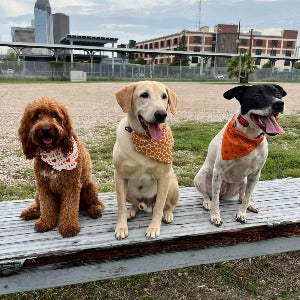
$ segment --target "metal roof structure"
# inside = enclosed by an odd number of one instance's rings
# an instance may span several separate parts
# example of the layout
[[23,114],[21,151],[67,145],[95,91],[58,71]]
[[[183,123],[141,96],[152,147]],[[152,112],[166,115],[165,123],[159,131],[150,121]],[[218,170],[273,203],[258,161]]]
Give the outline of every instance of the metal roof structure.
[[[20,42],[0,42],[0,46],[5,46],[17,49],[20,48],[44,48],[54,50],[62,49],[69,50],[80,50],[91,51],[98,52],[96,51],[116,52],[121,54],[134,53],[142,53],[151,55],[155,56],[164,54],[165,55],[181,55],[207,57],[235,57],[240,54],[234,53],[222,53],[200,52],[185,51],[161,50],[153,50],[130,48],[119,48],[103,47],[93,46],[75,45],[53,44],[24,43]],[[274,60],[286,60],[295,62],[300,60],[300,57],[275,56],[265,55],[252,55],[253,58],[258,58]]]
[[75,35],[67,34],[67,35],[63,37],[60,41],[61,44],[74,45],[89,46],[93,46],[102,47],[107,43],[116,43],[118,40],[118,38],[102,37],[95,36]]

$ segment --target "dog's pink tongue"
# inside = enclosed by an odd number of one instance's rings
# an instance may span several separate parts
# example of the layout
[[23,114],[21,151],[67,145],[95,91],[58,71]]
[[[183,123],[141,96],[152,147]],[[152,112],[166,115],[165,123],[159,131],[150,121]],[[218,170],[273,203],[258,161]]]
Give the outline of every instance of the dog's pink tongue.
[[159,125],[157,124],[152,124],[148,123],[147,125],[149,133],[152,139],[157,140],[155,141],[160,141],[162,139],[163,135],[163,133]]
[[52,142],[52,138],[44,138],[43,141],[46,145],[53,143]]
[[267,134],[271,134],[275,135],[280,134],[284,134],[285,132],[281,126],[279,124],[274,116],[261,116],[259,117],[262,122],[265,126],[265,130]]

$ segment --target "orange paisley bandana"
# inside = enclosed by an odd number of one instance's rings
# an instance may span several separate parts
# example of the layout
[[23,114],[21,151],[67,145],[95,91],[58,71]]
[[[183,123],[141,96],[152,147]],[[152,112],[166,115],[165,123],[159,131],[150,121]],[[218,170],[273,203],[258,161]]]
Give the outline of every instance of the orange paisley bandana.
[[156,141],[149,137],[148,135],[139,133],[132,131],[131,135],[135,150],[140,153],[148,157],[161,162],[168,164],[172,164],[172,145],[173,139],[171,129],[168,124],[165,123],[164,127],[162,129],[163,133],[163,137],[160,141]]
[[264,136],[262,135],[255,139],[249,137],[240,131],[236,129],[235,124],[235,114],[227,126],[224,132],[222,142],[222,146],[221,151],[223,160],[229,160],[242,157],[247,155],[251,152],[264,140]]

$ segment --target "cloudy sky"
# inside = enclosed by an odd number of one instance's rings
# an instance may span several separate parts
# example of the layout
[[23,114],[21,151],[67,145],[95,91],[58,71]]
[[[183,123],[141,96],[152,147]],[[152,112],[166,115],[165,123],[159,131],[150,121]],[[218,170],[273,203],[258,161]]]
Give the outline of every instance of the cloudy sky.
[[[198,4],[198,0],[70,0],[50,0],[52,13],[64,13],[70,16],[71,33],[76,34],[106,36],[119,38],[119,43],[127,43],[130,38],[139,41],[159,36],[178,32],[184,29],[196,30],[196,25]],[[236,24],[241,20],[242,31],[247,32],[250,28],[267,33],[279,34],[283,28],[300,30],[300,0],[202,0],[202,6],[201,25],[209,25],[212,31],[214,25],[219,23]],[[0,0],[0,41],[11,41],[10,26],[28,26],[33,18],[34,5],[36,0]]]

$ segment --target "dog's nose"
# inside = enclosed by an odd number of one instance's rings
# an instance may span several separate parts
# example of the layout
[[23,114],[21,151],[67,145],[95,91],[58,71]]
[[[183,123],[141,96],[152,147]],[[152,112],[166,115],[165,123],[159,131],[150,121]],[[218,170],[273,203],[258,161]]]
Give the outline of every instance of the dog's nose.
[[284,102],[279,100],[279,101],[274,102],[272,106],[275,111],[282,111],[284,107]]
[[158,123],[161,123],[165,121],[167,115],[166,111],[162,110],[157,110],[154,114],[155,118]]
[[46,127],[42,127],[42,129],[41,129],[44,135],[45,134],[49,134],[51,129],[49,126],[44,126]]

